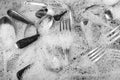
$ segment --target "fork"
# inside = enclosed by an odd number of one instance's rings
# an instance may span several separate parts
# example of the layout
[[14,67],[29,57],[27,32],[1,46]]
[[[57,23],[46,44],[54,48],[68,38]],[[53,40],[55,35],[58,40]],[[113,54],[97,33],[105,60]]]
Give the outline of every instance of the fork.
[[86,54],[87,58],[93,63],[95,63],[105,55],[105,52],[107,48],[109,45],[110,44],[114,42],[119,38],[120,38],[120,35],[119,26],[116,27],[106,34],[104,35],[103,36],[104,41],[102,42],[105,42],[105,45],[101,45],[95,48]]
[[119,31],[120,27],[120,26],[118,26],[116,27],[106,34],[102,36],[104,37],[102,37],[106,45],[107,44],[108,45],[114,42],[118,39],[120,38],[120,29]]
[[99,46],[89,52],[88,55],[89,59],[93,62],[95,63],[97,61],[103,56],[104,56],[105,53],[104,53],[106,49],[106,47],[104,46]]
[[69,48],[72,42],[71,28],[71,20],[69,19],[62,19],[64,20],[60,20],[60,28],[59,26],[60,34],[59,38],[60,44],[60,46],[64,49],[65,53],[64,55],[65,57],[65,61],[67,64],[69,60],[68,55],[69,57]]
[[101,45],[95,48],[89,52],[88,51],[87,55],[91,62],[92,61],[94,63],[98,61],[101,57],[105,55],[105,53],[104,53],[107,48],[109,45],[110,44],[114,42],[119,38],[120,38],[120,35],[119,26],[116,27],[109,32],[107,34],[103,35],[104,41],[102,42],[105,42],[105,45]]
[[105,55],[105,53],[106,47],[104,46],[99,46],[95,48],[86,54],[86,55],[88,59],[88,61],[89,59],[91,63],[92,62],[94,64]]
[[66,50],[66,46],[68,49],[70,45],[71,44],[73,39],[72,40],[73,37],[71,33],[72,33],[71,29],[72,30],[71,26],[72,24],[71,25],[71,20],[69,19],[64,19],[60,21],[60,29],[59,27],[60,31],[59,38],[61,42],[61,43],[63,46],[63,48],[64,46]]

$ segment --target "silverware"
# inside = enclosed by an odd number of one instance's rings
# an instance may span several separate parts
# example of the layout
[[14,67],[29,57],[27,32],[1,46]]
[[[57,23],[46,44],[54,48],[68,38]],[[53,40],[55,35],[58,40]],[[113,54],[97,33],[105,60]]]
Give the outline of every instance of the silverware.
[[71,24],[70,19],[68,19],[60,21],[60,30],[61,32],[65,31],[69,31],[70,33],[71,29]]
[[8,24],[12,26],[14,28],[15,32],[16,35],[18,33],[16,32],[17,30],[16,26],[12,20],[8,17],[6,16],[4,16],[0,18],[0,25],[4,24]]
[[34,6],[32,5],[37,6],[47,6],[47,4],[43,3],[36,2],[32,1],[25,1],[24,4],[27,5]]
[[120,38],[120,26],[118,26],[116,27],[106,34],[102,36],[104,37],[102,37],[106,45],[107,44],[108,45],[113,43],[118,39]]
[[47,7],[43,7],[42,9],[38,10],[35,14],[35,15],[37,18],[41,18],[46,15],[48,11]]
[[25,67],[18,71],[16,77],[17,75],[18,80],[22,80],[24,73],[30,68],[31,68],[32,65],[30,64],[26,66]]
[[94,64],[105,55],[105,53],[106,47],[102,46],[99,46],[89,52],[87,54],[88,59]]
[[68,11],[65,11],[59,14],[54,15],[53,17],[55,21],[59,21],[67,12]]
[[15,19],[24,23],[34,25],[34,22],[33,22],[27,18],[16,11],[15,11],[11,9],[10,8],[7,12],[8,16],[9,16]]
[[28,46],[34,42],[38,39],[40,35],[38,34],[28,37],[22,39],[17,41],[16,44],[17,47],[21,49],[22,49]]
[[109,20],[112,20],[113,19],[113,15],[110,10],[106,10],[104,13],[106,18]]
[[0,20],[0,24],[4,24],[8,23],[9,24],[14,24],[12,22],[8,17],[4,16],[5,17],[1,17]]

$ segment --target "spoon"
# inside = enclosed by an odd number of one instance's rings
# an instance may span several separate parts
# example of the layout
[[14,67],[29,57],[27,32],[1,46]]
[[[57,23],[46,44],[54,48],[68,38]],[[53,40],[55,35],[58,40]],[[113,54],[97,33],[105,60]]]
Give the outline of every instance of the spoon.
[[26,71],[30,68],[31,68],[32,65],[30,64],[26,66],[17,72],[17,76],[18,80],[22,80],[22,78]]
[[38,10],[35,14],[35,15],[37,18],[41,18],[47,14],[48,10],[46,7],[42,7],[44,8]]
[[59,21],[62,17],[62,16],[66,15],[64,14],[68,12],[66,11],[63,12],[59,14],[54,15],[53,17],[55,21]]
[[105,13],[105,16],[108,20],[112,20],[113,19],[113,15],[110,10],[107,10],[103,13]]
[[34,22],[33,22],[27,18],[16,11],[15,11],[11,9],[10,8],[7,12],[8,15],[13,18],[24,23],[34,25]]
[[37,33],[37,34],[32,36],[21,39],[16,42],[16,46],[20,49],[22,49],[28,46],[37,40],[40,36],[41,35]]

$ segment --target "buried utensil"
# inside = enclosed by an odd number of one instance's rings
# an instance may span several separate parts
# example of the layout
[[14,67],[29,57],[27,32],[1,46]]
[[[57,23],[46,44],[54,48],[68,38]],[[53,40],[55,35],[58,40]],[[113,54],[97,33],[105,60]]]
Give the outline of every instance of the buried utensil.
[[105,53],[106,47],[102,46],[99,46],[89,52],[87,53],[89,54],[87,54],[90,60],[94,63],[98,61],[101,57],[105,55]]
[[70,19],[67,19],[60,21],[60,31],[62,32],[63,31],[67,31],[71,32],[71,28],[72,24],[71,26],[71,20]]
[[30,20],[26,17],[22,15],[16,11],[11,9],[10,8],[7,12],[8,16],[9,16],[15,19],[24,23],[34,25],[34,22]]
[[38,10],[35,14],[35,15],[37,18],[41,18],[46,15],[47,15],[48,10],[47,7],[42,7],[42,8]]
[[59,21],[67,12],[68,11],[63,11],[65,12],[62,12],[59,14],[54,15],[53,17],[55,21]]
[[40,2],[42,3],[34,1],[25,1],[24,4],[25,6],[29,6],[30,9],[36,10],[37,9],[38,10],[43,8],[47,8],[47,14],[50,15],[54,15],[55,13],[52,7],[51,8],[48,4],[44,3]]
[[83,55],[83,60],[84,58],[82,66],[88,66],[95,65],[97,61],[98,62],[106,53],[105,54],[106,48],[106,47],[104,46],[99,46],[93,49],[87,53]]
[[50,15],[48,15],[44,17],[35,25],[38,27],[38,32],[42,34],[42,35],[47,34],[48,34],[48,33],[54,22],[52,16]]
[[16,46],[20,49],[22,49],[28,46],[34,42],[39,38],[40,34],[38,34],[28,37],[22,39],[17,41],[16,44]]
[[105,41],[101,41],[104,43],[102,44],[109,45],[113,43],[118,39],[120,38],[120,26],[118,26],[116,27],[106,34],[103,34],[102,39],[103,40]]
[[105,12],[104,13],[107,20],[112,20],[113,19],[113,15],[110,10],[105,10]]
[[25,5],[29,5],[42,6],[46,6],[48,5],[44,3],[40,3],[31,1],[25,1],[24,3]]
[[0,25],[3,24],[14,24],[12,22],[8,17],[4,16],[5,17],[1,17],[0,21]]
[[1,18],[0,21],[0,36],[2,40],[2,42],[5,44],[3,45],[7,47],[5,48],[9,48],[14,44],[16,36],[15,28],[12,22],[8,17],[5,16]]
[[[14,53],[15,49],[14,44],[16,40],[16,36],[15,27],[13,23],[12,22],[8,17],[4,16],[5,17],[1,17],[0,20],[0,49],[3,53],[3,55],[4,59],[3,57],[5,64],[7,63],[6,62]],[[5,68],[6,64],[5,66],[4,64],[4,69],[6,73],[6,66]]]
[[29,68],[33,65],[30,64],[26,66],[17,72],[16,77],[17,75],[18,80],[22,80],[23,76],[28,69],[31,69]]

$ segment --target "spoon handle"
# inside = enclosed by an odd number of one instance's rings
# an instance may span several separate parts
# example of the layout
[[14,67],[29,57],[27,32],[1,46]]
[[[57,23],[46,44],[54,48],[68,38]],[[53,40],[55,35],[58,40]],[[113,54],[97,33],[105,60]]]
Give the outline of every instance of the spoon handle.
[[33,36],[24,38],[16,42],[17,47],[21,49],[22,49],[28,46],[37,40],[40,35],[38,34],[34,35]]
[[15,19],[24,23],[34,25],[34,23],[30,20],[24,16],[17,12],[11,9],[10,8],[7,12],[8,16],[9,16]]

